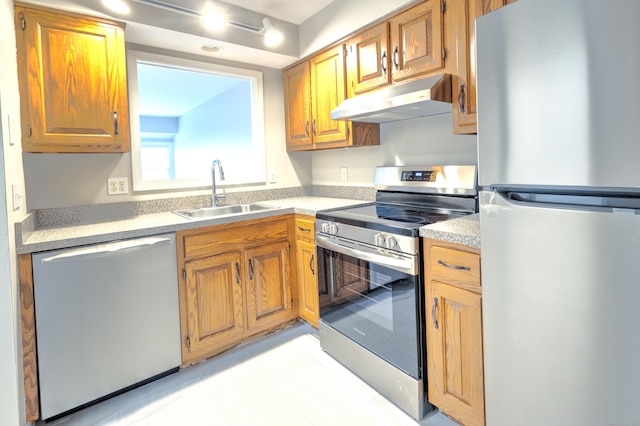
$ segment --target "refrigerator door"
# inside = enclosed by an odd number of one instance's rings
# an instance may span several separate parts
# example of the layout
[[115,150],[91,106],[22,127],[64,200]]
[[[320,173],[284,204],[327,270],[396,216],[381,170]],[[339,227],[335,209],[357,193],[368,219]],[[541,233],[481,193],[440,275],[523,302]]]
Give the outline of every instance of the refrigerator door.
[[512,201],[495,192],[480,192],[480,215],[482,242],[483,327],[485,364],[486,423],[493,426],[514,425],[577,425],[637,424],[640,420],[640,276],[640,210],[627,209],[567,207]]
[[640,38],[640,1],[636,0],[520,0],[477,19],[477,66],[479,185],[583,186],[601,188],[640,188],[640,139],[638,135],[638,118],[640,114],[640,50],[637,45]]

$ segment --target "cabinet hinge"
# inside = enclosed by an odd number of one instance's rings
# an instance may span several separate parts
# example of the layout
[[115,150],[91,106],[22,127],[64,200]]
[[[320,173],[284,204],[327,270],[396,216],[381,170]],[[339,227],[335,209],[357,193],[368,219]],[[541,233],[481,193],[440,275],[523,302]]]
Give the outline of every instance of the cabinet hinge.
[[291,308],[294,309],[294,300],[295,299],[291,298]]
[[186,273],[186,269],[182,269],[182,274],[183,280],[186,280],[187,275]]
[[24,17],[24,16],[21,15],[20,18],[20,26],[23,31],[26,29],[26,21]]
[[188,335],[185,339],[185,344],[188,349],[190,349],[190,339]]
[[442,0],[441,5],[441,10],[444,15],[446,12],[446,0]]
[[346,130],[346,136],[348,140],[350,137],[350,127],[348,124]]
[[443,48],[442,53],[442,59],[445,60],[447,59],[447,49],[445,48]]
[[31,137],[32,135],[32,127],[29,125],[27,125],[27,131],[28,137]]

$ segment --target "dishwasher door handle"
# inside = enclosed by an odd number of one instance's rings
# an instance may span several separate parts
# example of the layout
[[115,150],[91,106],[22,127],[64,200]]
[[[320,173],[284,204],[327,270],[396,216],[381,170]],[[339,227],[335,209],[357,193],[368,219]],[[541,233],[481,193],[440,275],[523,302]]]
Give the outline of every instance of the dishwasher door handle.
[[41,260],[42,264],[54,261],[90,255],[106,253],[113,253],[129,249],[147,247],[158,244],[165,243],[170,243],[171,239],[167,237],[149,237],[147,238],[142,238],[122,241],[75,249],[67,250],[62,253],[49,257],[44,258]]

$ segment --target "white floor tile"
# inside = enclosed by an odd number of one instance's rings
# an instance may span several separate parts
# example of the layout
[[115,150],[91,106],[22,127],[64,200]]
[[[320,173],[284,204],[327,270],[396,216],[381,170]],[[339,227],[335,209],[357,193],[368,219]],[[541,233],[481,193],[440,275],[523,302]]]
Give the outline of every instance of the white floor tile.
[[237,347],[215,357],[129,392],[72,414],[49,424],[57,426],[172,426],[176,425],[221,426],[392,426],[456,426],[455,422],[440,413],[428,416],[418,423],[321,350],[316,330],[304,323],[299,323],[288,328]]

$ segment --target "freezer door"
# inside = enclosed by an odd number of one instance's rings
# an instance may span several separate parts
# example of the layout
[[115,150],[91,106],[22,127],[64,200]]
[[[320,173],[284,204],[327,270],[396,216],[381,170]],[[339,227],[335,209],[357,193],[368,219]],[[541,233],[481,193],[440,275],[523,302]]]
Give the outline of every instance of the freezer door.
[[486,418],[487,425],[582,425],[635,424],[640,422],[640,288],[640,210],[610,209],[595,210],[536,205],[507,200],[497,193],[480,192],[480,215],[482,242],[483,331],[485,364]]
[[640,115],[640,50],[637,45],[640,38],[640,0],[603,1],[599,0],[520,0],[477,19],[477,71],[479,182],[480,186],[505,185],[589,186],[604,188],[640,188],[640,141],[637,122]]

